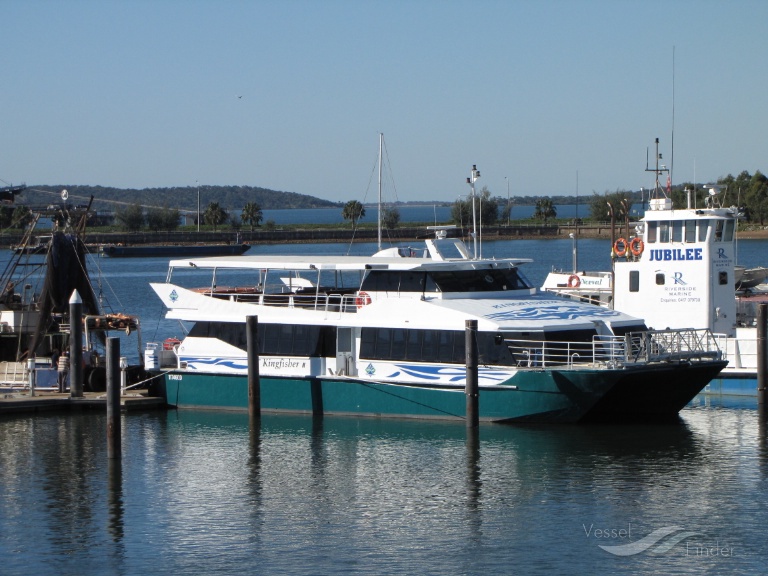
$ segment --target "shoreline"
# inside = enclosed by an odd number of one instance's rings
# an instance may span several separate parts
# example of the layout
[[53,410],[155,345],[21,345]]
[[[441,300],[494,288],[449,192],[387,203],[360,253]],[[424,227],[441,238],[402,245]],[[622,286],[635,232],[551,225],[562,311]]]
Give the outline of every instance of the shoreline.
[[[354,230],[349,228],[284,229],[267,230],[261,228],[253,231],[247,230],[206,231],[198,232],[181,231],[167,232],[91,232],[85,234],[85,242],[90,246],[112,245],[135,246],[211,245],[216,244],[290,244],[310,242],[371,242],[377,240],[377,230],[366,228]],[[555,225],[528,225],[524,226],[497,226],[485,228],[482,236],[484,240],[562,239],[574,234],[578,238],[608,239],[612,237],[610,226],[602,225],[589,226]],[[388,242],[414,242],[433,236],[433,231],[423,226],[404,226],[383,232],[382,239]],[[736,239],[755,240],[768,239],[768,229],[754,229],[737,232]],[[9,248],[21,242],[21,234],[0,234],[0,247]],[[469,230],[458,228],[462,237],[470,237]],[[617,227],[613,237],[623,236],[622,228]]]

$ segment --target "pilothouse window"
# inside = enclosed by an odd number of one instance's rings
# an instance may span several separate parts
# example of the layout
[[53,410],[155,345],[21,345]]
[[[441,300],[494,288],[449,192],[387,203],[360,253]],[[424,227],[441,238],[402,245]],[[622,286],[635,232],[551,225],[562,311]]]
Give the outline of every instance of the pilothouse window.
[[729,220],[725,222],[724,235],[724,240],[728,242],[733,241],[734,227],[734,220]]
[[648,224],[647,243],[657,243],[657,222],[649,222]]
[[673,221],[672,226],[672,242],[682,242],[683,225],[683,221]]
[[709,221],[705,220],[699,222],[699,234],[698,236],[699,242],[703,242],[707,240],[707,237],[709,225]]
[[687,220],[685,224],[685,243],[694,243],[696,240],[696,220]]
[[668,243],[670,237],[669,222],[661,222],[659,226],[659,241],[662,243]]
[[717,220],[715,224],[715,242],[721,242],[723,239],[723,235],[724,221],[722,220]]

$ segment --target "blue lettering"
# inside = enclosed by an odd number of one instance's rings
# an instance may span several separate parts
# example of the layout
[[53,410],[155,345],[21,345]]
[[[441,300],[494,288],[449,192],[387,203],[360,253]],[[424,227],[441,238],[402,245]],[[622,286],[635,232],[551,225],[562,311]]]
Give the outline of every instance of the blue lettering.
[[727,258],[726,254],[725,256],[725,252],[724,248],[719,248],[718,251],[718,257],[721,258]]
[[[702,253],[704,249],[698,248],[689,248],[685,249],[654,249],[650,250],[650,261],[678,261],[701,260],[703,259]],[[728,257],[722,254],[722,248],[719,257]]]
[[674,282],[675,284],[686,285],[686,282],[682,280],[682,273],[680,272],[675,272],[673,275]]

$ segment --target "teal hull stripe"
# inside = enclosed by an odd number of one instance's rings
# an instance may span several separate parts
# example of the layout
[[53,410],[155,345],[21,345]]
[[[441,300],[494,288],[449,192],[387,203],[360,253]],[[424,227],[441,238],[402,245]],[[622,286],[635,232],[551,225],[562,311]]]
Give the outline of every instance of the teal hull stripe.
[[[462,388],[412,386],[348,379],[267,378],[261,379],[261,408],[266,410],[312,413],[454,419],[463,419],[466,407],[466,396]],[[482,388],[480,392],[480,419],[494,421],[528,419],[565,421],[577,421],[616,382],[616,373],[587,371],[574,373],[568,378],[556,371],[532,371],[515,377],[513,384],[517,387]],[[247,409],[247,380],[244,376],[179,373],[165,376],[165,393],[168,403],[180,407]]]

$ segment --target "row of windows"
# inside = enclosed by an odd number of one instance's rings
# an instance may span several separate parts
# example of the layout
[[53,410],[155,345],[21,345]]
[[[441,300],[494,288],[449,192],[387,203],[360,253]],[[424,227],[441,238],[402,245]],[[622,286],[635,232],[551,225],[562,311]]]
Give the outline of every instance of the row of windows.
[[[555,332],[524,332],[503,334],[483,332],[477,332],[478,360],[481,365],[531,365],[541,360],[540,351],[545,350],[547,362],[567,362],[570,356],[577,354],[583,362],[591,355],[592,338],[597,334],[594,329]],[[464,365],[466,361],[466,332],[459,331],[377,328],[362,328],[360,358],[369,360],[447,363]],[[336,353],[336,328],[320,326],[259,324],[259,353],[266,355],[320,357],[333,357]],[[198,322],[190,332],[189,336],[217,338],[243,350],[247,348],[246,325],[242,323]],[[629,331],[643,330],[641,325],[614,331],[617,336]]]
[[526,289],[532,286],[516,268],[499,269],[494,267],[480,270],[434,271],[429,272],[419,271],[404,271],[374,270],[369,273],[364,280],[361,289],[365,291],[378,292],[396,292],[401,293],[408,292],[425,293],[444,292],[500,291]]
[[[466,364],[466,333],[461,331],[426,330],[378,328],[363,328],[360,352],[360,358],[375,360],[435,362],[457,364]],[[528,365],[537,361],[532,350],[546,348],[547,362],[559,361],[566,362],[570,353],[578,352],[583,361],[591,351],[593,338],[596,334],[595,329],[553,332],[533,332],[498,334],[485,332],[477,332],[478,360],[480,364],[497,365]],[[569,342],[561,346],[551,342]],[[538,345],[544,342],[551,343],[546,346]]]
[[713,229],[715,243],[723,241],[729,242],[733,240],[734,228],[734,220],[677,220],[668,222],[648,222],[647,243],[660,243],[681,242],[690,243],[706,241],[709,229]]
[[[640,292],[640,271],[634,270],[629,272],[629,292]],[[719,271],[717,274],[717,281],[719,285],[725,285],[729,284],[728,275],[727,271]],[[665,285],[667,281],[666,273],[658,272],[655,275],[655,284],[661,286]],[[675,280],[673,277],[672,281],[674,284]]]
[[[303,325],[259,324],[258,329],[258,348],[260,354],[268,355],[289,356],[327,357],[335,356],[336,351],[336,331],[334,327]],[[188,336],[216,338],[243,350],[247,348],[246,324],[240,323],[213,322],[197,322],[190,332]]]

